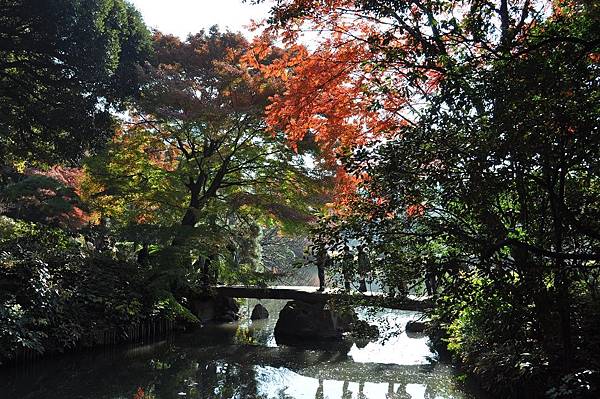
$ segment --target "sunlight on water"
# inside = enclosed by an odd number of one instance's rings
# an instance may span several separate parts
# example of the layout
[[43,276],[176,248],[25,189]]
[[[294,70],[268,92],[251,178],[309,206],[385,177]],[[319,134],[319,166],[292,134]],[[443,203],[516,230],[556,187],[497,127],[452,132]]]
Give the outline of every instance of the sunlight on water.
[[409,365],[430,364],[437,356],[428,346],[429,341],[427,337],[421,334],[413,334],[410,338],[404,331],[405,326],[408,321],[418,318],[416,312],[398,311],[392,311],[378,312],[374,315],[370,316],[366,316],[366,311],[361,311],[358,315],[374,324],[380,326],[380,330],[384,331],[385,327],[389,327],[391,331],[385,336],[374,342],[369,343],[363,348],[359,348],[355,343],[352,347],[349,354],[355,362],[360,363],[370,362],[375,363]]
[[359,399],[366,398],[385,398],[438,399],[449,398],[452,396],[430,396],[425,384],[376,383],[366,382],[349,382],[330,380],[321,380],[305,377],[289,370],[284,368],[277,369],[270,367],[256,367],[258,385],[260,397],[271,398],[293,397],[297,399],[336,398],[350,399],[355,398]]
[[[171,340],[147,345],[117,347],[50,358],[16,368],[0,370],[0,399],[132,399],[143,391],[143,399],[205,398],[316,399],[401,399],[464,399],[481,398],[466,393],[455,385],[452,367],[438,362],[436,354],[428,347],[428,337],[404,333],[405,322],[420,316],[417,312],[394,311],[369,312],[366,308],[358,311],[360,317],[391,333],[371,343],[340,345],[322,343],[317,349],[277,346],[273,333],[278,314],[286,301],[261,301],[268,308],[271,318],[253,322],[244,317],[237,323],[208,327],[178,336]],[[249,301],[243,308],[249,313],[257,301]]]
[[259,392],[262,395],[269,398],[293,394],[293,397],[299,399],[307,398],[314,399],[319,386],[318,380],[309,377],[305,377],[285,368],[259,367],[255,368],[257,377]]

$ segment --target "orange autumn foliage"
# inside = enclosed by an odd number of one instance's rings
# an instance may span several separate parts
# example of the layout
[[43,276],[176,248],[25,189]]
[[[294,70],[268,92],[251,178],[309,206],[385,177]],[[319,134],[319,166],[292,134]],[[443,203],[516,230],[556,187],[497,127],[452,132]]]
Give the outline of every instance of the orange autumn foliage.
[[331,210],[338,214],[349,214],[352,212],[353,204],[360,200],[360,199],[357,195],[358,188],[361,182],[361,179],[348,173],[339,165],[336,170],[335,183],[336,188],[332,200],[333,201],[330,205]]
[[[59,165],[55,165],[47,170],[43,170],[31,168],[25,170],[25,175],[38,175],[48,177],[73,190],[72,192],[73,196],[65,196],[64,199],[71,204],[71,209],[56,216],[55,220],[59,225],[68,227],[74,229],[79,229],[90,223],[91,219],[89,212],[83,209],[80,197],[84,194],[81,185],[84,178],[84,172],[81,168],[69,167]],[[38,192],[48,198],[56,197],[58,193],[48,189],[43,190],[39,189]]]
[[408,205],[406,212],[407,216],[412,217],[419,217],[424,215],[425,213],[425,208],[423,205],[419,204],[414,204],[409,206]]
[[[343,0],[318,1],[310,0],[296,0],[279,9],[280,14],[300,15],[289,20],[283,28],[278,25],[271,25],[254,41],[252,50],[245,55],[243,60],[247,65],[260,69],[266,76],[279,78],[284,82],[285,92],[273,96],[266,112],[266,121],[271,129],[284,131],[293,146],[301,140],[311,131],[327,159],[334,159],[339,148],[350,148],[360,145],[367,145],[374,140],[395,135],[399,127],[407,123],[407,111],[411,94],[405,90],[407,83],[402,81],[407,69],[401,65],[388,65],[384,68],[380,68],[382,61],[381,46],[409,52],[412,45],[403,37],[389,37],[387,27],[379,21],[364,17],[353,1]],[[422,95],[434,91],[441,78],[441,73],[431,70],[427,70],[420,89]],[[284,54],[274,62],[267,64],[260,62],[270,56],[275,43],[279,38],[285,46]],[[306,31],[308,35],[318,33],[319,38],[307,45]]]
[[[411,101],[417,96],[424,96],[435,91],[442,77],[441,73],[433,69],[425,71],[421,82],[410,89],[406,77],[410,70],[409,66],[391,63],[382,68],[385,58],[382,48],[397,51],[410,51],[415,45],[402,36],[389,35],[389,26],[365,16],[352,0],[292,0],[275,10],[275,20],[287,19],[284,24],[271,24],[254,40],[253,47],[242,59],[247,66],[258,69],[267,77],[280,79],[284,88],[282,92],[273,96],[266,110],[266,123],[272,131],[283,131],[294,148],[310,133],[321,150],[321,156],[329,167],[337,171],[336,204],[341,208],[353,196],[362,177],[354,176],[350,179],[335,159],[340,155],[358,146],[368,146],[379,140],[393,138],[398,132],[400,127],[410,122],[412,109]],[[284,51],[273,63],[261,62],[272,56],[277,40],[283,43]],[[312,41],[314,34],[319,37]]]
[[143,388],[139,387],[138,388],[136,392],[133,397],[133,399],[143,399],[145,395],[144,396],[144,392]]

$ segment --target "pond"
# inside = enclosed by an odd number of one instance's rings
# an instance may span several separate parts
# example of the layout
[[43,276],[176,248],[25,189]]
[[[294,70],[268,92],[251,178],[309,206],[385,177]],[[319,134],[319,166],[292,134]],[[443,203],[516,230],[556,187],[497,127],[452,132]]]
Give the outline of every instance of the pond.
[[453,368],[438,361],[437,355],[428,347],[428,337],[401,332],[406,322],[419,316],[417,312],[389,310],[374,313],[361,309],[359,315],[396,333],[364,345],[323,343],[302,348],[278,345],[273,335],[277,314],[286,301],[265,300],[261,302],[269,311],[271,318],[255,322],[248,320],[247,315],[257,301],[248,299],[242,310],[245,314],[238,323],[205,327],[196,331],[177,335],[169,340],[146,345],[120,346],[48,358],[33,363],[0,370],[0,399],[76,399],[80,398],[101,399],[270,398],[353,398],[472,399],[481,396],[468,393],[456,385]]

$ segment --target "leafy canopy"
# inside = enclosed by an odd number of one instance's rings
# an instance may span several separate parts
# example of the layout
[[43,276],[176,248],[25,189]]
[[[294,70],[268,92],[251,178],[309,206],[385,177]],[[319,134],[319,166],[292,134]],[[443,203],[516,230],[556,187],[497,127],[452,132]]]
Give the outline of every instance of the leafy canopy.
[[0,164],[24,162],[34,163],[78,162],[82,156],[100,146],[112,135],[113,123],[111,112],[125,101],[137,96],[139,87],[139,70],[151,54],[150,35],[139,14],[131,5],[122,0],[89,0],[84,1],[56,0],[11,0],[1,2],[0,23],[2,27],[0,53]]

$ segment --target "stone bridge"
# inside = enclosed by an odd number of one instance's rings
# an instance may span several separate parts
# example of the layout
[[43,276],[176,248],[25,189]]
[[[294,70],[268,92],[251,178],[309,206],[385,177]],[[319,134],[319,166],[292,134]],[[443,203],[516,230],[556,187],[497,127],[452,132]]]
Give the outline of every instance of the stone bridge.
[[350,293],[338,290],[328,289],[322,292],[317,290],[317,287],[311,286],[269,286],[265,287],[253,286],[226,286],[222,285],[211,287],[217,294],[222,296],[236,298],[275,299],[280,299],[295,300],[310,303],[317,303],[326,302],[332,300],[347,301],[357,305],[370,306],[376,306],[395,309],[418,311],[424,311],[432,306],[431,299],[424,297],[420,298],[416,297],[410,297],[392,298],[387,296],[381,292],[364,292],[366,293],[354,292]]

